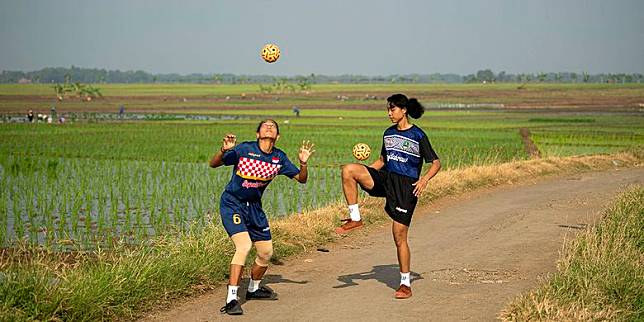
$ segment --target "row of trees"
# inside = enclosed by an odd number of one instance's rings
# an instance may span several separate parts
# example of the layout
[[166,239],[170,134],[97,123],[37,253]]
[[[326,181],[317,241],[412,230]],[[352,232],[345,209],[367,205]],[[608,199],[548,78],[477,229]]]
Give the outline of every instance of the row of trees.
[[[480,82],[515,82],[524,83],[528,82],[609,83],[640,83],[644,77],[639,73],[627,73],[615,74],[611,73],[595,74],[570,72],[528,73],[513,74],[503,71],[496,73],[489,69],[484,69],[468,75],[446,74],[437,73],[429,74],[414,74],[379,76],[349,75],[351,74],[333,76],[312,74],[307,76],[279,77],[278,81],[301,84],[304,79],[307,84],[318,83],[457,83]],[[82,68],[73,66],[69,68],[45,68],[38,71],[27,72],[19,71],[3,71],[0,75],[0,83],[62,83],[69,79],[82,83],[182,83],[271,84],[268,88],[275,85],[276,77],[268,75],[238,75],[226,73],[222,74],[191,74],[187,75],[171,74],[152,74],[142,71],[125,71]]]
[[514,82],[523,83],[532,82],[571,83],[640,83],[644,78],[642,74],[636,73],[631,74],[621,73],[614,73],[596,74],[592,75],[586,72],[578,73],[573,72],[541,73],[531,74],[533,73],[507,74],[504,70],[496,74],[491,70],[487,69],[485,70],[479,70],[476,74],[472,74],[465,76],[464,82],[468,83],[489,82]]

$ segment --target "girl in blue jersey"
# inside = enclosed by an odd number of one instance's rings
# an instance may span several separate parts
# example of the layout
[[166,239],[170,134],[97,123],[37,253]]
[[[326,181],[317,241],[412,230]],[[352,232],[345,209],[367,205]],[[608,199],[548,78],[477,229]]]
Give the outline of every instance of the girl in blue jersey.
[[[424,108],[415,98],[408,98],[402,94],[394,94],[387,99],[387,109],[389,118],[394,125],[384,131],[380,158],[369,166],[356,163],[345,165],[342,169],[342,180],[344,195],[348,204],[350,218],[343,220],[345,223],[336,229],[336,233],[345,233],[363,226],[358,206],[358,185],[371,196],[386,198],[385,212],[393,219],[392,230],[393,236],[396,246],[401,278],[400,287],[395,293],[395,297],[401,299],[407,298],[412,295],[410,284],[410,252],[407,239],[408,230],[417,201],[417,197],[424,191],[430,179],[436,175],[440,168],[440,162],[424,131],[417,126],[410,123],[409,118],[419,119],[424,114]],[[423,161],[432,164],[425,174],[421,175]]]
[[232,134],[225,135],[221,149],[210,160],[210,166],[214,168],[224,165],[234,166],[232,176],[220,199],[220,213],[223,225],[235,246],[235,253],[231,262],[228,290],[226,305],[221,308],[221,312],[233,315],[243,314],[237,295],[239,284],[247,256],[254,243],[257,252],[257,256],[251,268],[249,285],[245,300],[276,300],[278,295],[269,288],[260,286],[260,282],[266,271],[273,251],[270,229],[266,215],[261,206],[261,197],[268,184],[278,175],[284,175],[305,184],[308,176],[307,162],[313,151],[313,144],[307,141],[303,142],[298,154],[300,169],[292,164],[284,152],[274,146],[279,137],[279,127],[275,121],[270,119],[260,122],[257,129],[257,141],[243,142],[236,146],[236,136]]

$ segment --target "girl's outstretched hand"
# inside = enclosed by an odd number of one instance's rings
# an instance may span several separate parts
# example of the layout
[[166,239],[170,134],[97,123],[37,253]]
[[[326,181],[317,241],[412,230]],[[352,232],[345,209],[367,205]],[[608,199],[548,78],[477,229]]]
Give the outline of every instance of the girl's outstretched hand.
[[307,162],[310,157],[315,151],[314,149],[313,151],[314,144],[307,140],[304,140],[302,143],[301,147],[300,147],[298,156],[301,163],[307,163]]

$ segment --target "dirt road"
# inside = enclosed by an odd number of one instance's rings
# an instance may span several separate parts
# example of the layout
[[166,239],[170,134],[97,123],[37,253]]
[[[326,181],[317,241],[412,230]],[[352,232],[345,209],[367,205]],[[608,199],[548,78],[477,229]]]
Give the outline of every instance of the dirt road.
[[644,184],[644,168],[578,174],[545,179],[473,193],[450,200],[442,200],[429,207],[419,209],[412,222],[410,233],[410,245],[412,252],[412,281],[413,297],[407,300],[395,300],[392,295],[400,282],[395,251],[388,224],[366,235],[344,239],[328,247],[330,252],[308,253],[288,261],[283,266],[271,266],[265,282],[281,295],[278,301],[250,301],[243,304],[244,316],[231,317],[218,313],[227,293],[223,287],[203,296],[183,301],[168,311],[156,312],[145,319],[151,321],[199,321],[260,319],[264,321],[335,321],[340,320],[483,321],[495,320],[505,303],[520,293],[535,286],[539,277],[555,270],[559,251],[565,238],[570,238],[598,218],[601,211],[620,189],[630,184]]

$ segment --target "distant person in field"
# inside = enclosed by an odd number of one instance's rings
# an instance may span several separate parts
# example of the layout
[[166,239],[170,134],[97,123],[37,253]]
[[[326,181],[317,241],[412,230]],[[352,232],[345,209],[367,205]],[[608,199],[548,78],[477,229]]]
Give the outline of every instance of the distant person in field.
[[120,105],[119,112],[119,117],[121,120],[124,116],[125,110],[124,105]]
[[230,133],[225,136],[220,150],[212,158],[209,164],[213,169],[223,165],[234,166],[232,177],[221,196],[220,205],[220,213],[223,225],[235,246],[235,253],[231,261],[226,305],[219,311],[232,315],[244,314],[237,296],[239,285],[248,253],[254,243],[257,252],[257,256],[251,268],[249,285],[245,300],[277,300],[277,294],[267,287],[260,287],[260,282],[266,271],[273,251],[271,234],[267,217],[261,206],[261,197],[268,184],[278,175],[284,175],[305,184],[308,176],[307,163],[314,151],[312,142],[304,141],[299,150],[299,169],[291,162],[283,151],[274,146],[280,135],[278,123],[269,119],[259,123],[256,133],[257,141],[249,141],[236,145],[236,136]]
[[[410,284],[410,251],[407,240],[408,230],[419,195],[425,190],[430,179],[434,177],[441,167],[438,157],[433,149],[425,132],[417,126],[410,123],[409,117],[416,119],[420,118],[424,112],[424,108],[415,98],[408,98],[402,94],[394,94],[387,99],[387,110],[389,118],[394,125],[385,130],[379,159],[368,166],[356,163],[344,165],[342,169],[342,183],[345,198],[348,204],[349,218],[343,220],[344,224],[336,229],[336,233],[343,234],[363,226],[358,205],[358,185],[372,197],[386,197],[385,211],[393,220],[392,229],[400,270],[400,286],[394,294],[395,298],[402,299],[409,298],[412,294]],[[421,175],[423,160],[431,165],[424,175]]]
[[32,110],[29,110],[27,116],[28,122],[32,123],[34,119],[34,114]]

